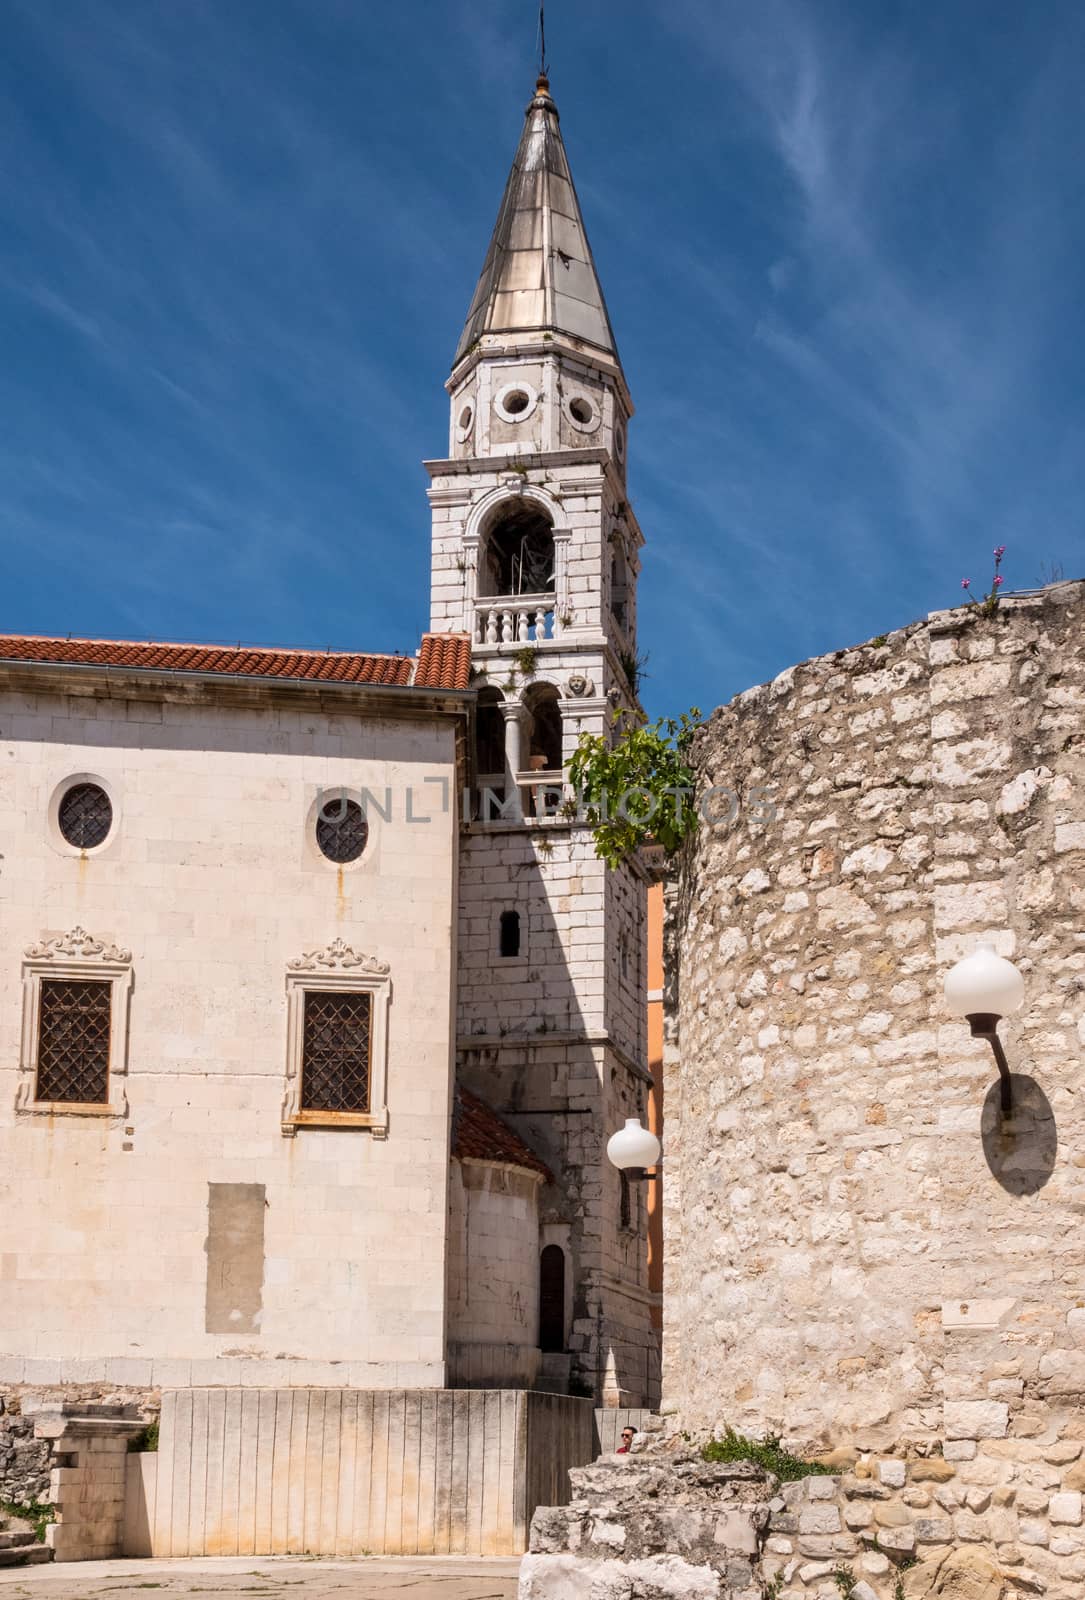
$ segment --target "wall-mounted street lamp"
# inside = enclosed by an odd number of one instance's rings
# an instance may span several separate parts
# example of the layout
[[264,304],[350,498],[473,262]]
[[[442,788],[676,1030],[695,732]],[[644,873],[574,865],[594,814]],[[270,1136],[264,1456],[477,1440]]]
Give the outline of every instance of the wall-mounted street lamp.
[[647,1168],[658,1164],[661,1154],[661,1144],[657,1136],[642,1126],[638,1118],[627,1118],[624,1127],[611,1136],[606,1147],[609,1161],[631,1181],[643,1181],[658,1180],[662,1175],[659,1171],[647,1172]]
[[1000,1018],[1019,1008],[1023,1001],[1025,991],[1023,977],[1013,963],[997,955],[991,942],[980,942],[974,951],[951,968],[944,981],[945,1000],[951,1013],[968,1020],[973,1037],[986,1039],[991,1046],[1001,1078],[1001,1108],[1004,1118],[1012,1114],[1012,1092],[1010,1071],[997,1029]]

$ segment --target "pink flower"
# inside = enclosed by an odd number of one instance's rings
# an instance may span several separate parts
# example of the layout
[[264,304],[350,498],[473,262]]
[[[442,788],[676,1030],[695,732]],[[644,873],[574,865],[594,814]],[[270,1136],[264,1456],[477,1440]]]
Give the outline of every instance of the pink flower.
[[994,578],[994,585],[996,588],[1000,586],[1004,583],[1004,578],[1000,575],[996,575]]
[[963,590],[968,590],[970,587],[970,580],[966,578],[961,581],[961,586]]
[[994,555],[996,562],[1000,562],[1005,553],[1006,547],[1005,545],[1001,545],[995,548]]

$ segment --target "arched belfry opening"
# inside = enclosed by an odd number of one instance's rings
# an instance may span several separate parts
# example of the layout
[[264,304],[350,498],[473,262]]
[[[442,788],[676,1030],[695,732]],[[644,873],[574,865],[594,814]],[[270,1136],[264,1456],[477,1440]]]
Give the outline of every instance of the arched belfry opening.
[[501,708],[503,697],[500,691],[492,686],[479,691],[476,709],[475,735],[476,753],[476,769],[480,783],[487,783],[496,788],[503,788],[506,768],[505,747],[505,724]]
[[544,510],[532,501],[518,497],[498,508],[484,538],[479,565],[479,594],[485,596],[551,595],[555,589],[555,548],[552,522]]
[[522,697],[528,714],[525,730],[525,746],[528,757],[528,766],[538,768],[542,763],[542,770],[555,773],[563,768],[563,730],[558,690],[551,684],[538,684],[532,686]]

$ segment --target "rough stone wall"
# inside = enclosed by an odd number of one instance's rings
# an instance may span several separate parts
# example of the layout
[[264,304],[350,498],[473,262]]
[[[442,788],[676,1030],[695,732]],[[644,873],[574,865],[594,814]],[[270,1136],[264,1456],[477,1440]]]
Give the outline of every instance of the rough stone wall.
[[159,1391],[119,1388],[109,1385],[69,1385],[47,1388],[0,1385],[0,1502],[21,1506],[46,1505],[55,1501],[51,1473],[55,1470],[58,1430],[43,1432],[39,1424],[44,1414],[58,1412],[65,1407],[93,1412],[114,1411],[136,1419],[140,1427],[158,1416],[160,1401]]
[[[686,1419],[777,1430],[804,1447],[846,1445],[920,1461],[942,1454],[955,1469],[954,1537],[1033,1551],[1032,1565],[1066,1594],[1085,1577],[1082,1537],[1051,1508],[1075,1493],[1085,1375],[1085,1241],[1080,1228],[1085,1115],[1080,1093],[1085,1007],[1085,584],[1068,583],[1003,603],[994,619],[944,612],[880,641],[800,665],[714,714],[695,747],[699,783],[732,786],[744,802],[732,827],[701,828],[689,847],[675,921],[680,950],[679,1041],[668,1062],[664,1394]],[[1025,972],[1026,1006],[1000,1028],[1016,1081],[1016,1115],[1002,1127],[990,1048],[944,1012],[940,984],[947,967],[986,935]],[[777,817],[759,825],[748,808],[757,785],[773,790]],[[984,1524],[988,1495],[999,1524]]]
[[0,1391],[0,1502],[25,1506],[48,1503],[51,1448],[48,1441],[35,1438],[33,1417],[22,1412],[19,1396],[10,1390]]

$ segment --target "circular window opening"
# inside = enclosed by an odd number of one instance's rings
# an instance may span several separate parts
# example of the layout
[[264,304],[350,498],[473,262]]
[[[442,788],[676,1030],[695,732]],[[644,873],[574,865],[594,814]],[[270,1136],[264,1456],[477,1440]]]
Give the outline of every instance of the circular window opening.
[[474,406],[469,403],[464,406],[459,415],[458,422],[458,426],[462,436],[470,432],[474,419]]
[[615,445],[617,458],[624,463],[626,442],[624,429],[620,424],[615,427]]
[[341,865],[355,861],[361,856],[367,844],[369,828],[365,814],[358,802],[344,797],[328,798],[318,812],[316,823],[316,841],[319,849],[328,860]]
[[103,843],[109,834],[113,819],[112,804],[104,789],[94,783],[82,782],[71,786],[61,798],[57,814],[57,822],[61,835],[69,845],[82,850],[92,849]]
[[533,389],[522,381],[515,381],[498,392],[494,399],[494,408],[498,416],[510,423],[517,423],[523,421],[534,412],[537,402],[537,394]]
[[597,407],[591,398],[582,394],[570,396],[564,403],[564,411],[574,428],[581,432],[590,433],[597,430],[600,420],[600,415]]

